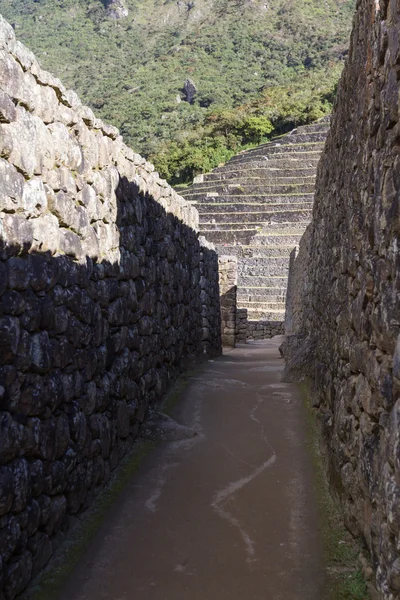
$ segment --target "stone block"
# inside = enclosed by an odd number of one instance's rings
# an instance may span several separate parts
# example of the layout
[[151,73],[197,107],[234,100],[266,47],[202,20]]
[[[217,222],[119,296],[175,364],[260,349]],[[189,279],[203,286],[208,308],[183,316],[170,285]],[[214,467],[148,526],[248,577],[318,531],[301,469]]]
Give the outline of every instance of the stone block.
[[0,258],[6,258],[17,255],[19,252],[23,251],[27,252],[31,247],[33,240],[33,235],[32,224],[25,217],[18,214],[0,214]]
[[13,360],[17,353],[20,336],[20,326],[18,318],[9,316],[0,317],[0,345],[2,349],[0,361],[1,364],[9,363]]
[[10,510],[13,503],[14,497],[14,485],[13,474],[12,469],[8,466],[2,466],[0,469],[0,517],[6,515]]
[[27,585],[31,579],[32,571],[32,557],[29,551],[26,550],[18,557],[13,558],[8,564],[6,568],[4,588],[7,600],[13,600]]
[[21,107],[17,107],[17,111],[16,120],[7,124],[0,124],[0,149],[3,157],[5,156],[11,164],[12,164],[28,177],[42,174],[45,169],[52,169],[54,166],[54,147],[51,135],[44,123],[38,117],[33,116]]
[[12,461],[9,466],[12,472],[14,495],[12,509],[13,513],[19,513],[25,508],[30,497],[30,489],[29,468],[27,460],[23,458]]
[[16,118],[16,111],[15,106],[8,95],[4,91],[0,90],[0,123],[8,123],[14,121]]

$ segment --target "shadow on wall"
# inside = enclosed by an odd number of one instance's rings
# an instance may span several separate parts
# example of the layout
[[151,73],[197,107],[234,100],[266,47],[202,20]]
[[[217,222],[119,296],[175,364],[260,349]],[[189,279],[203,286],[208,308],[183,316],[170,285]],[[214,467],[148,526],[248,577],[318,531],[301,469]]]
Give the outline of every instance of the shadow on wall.
[[[194,360],[204,355],[215,355],[221,353],[220,320],[218,301],[218,261],[216,253],[201,246],[194,231],[164,209],[147,194],[140,193],[137,185],[122,177],[116,191],[117,203],[118,261],[96,260],[96,248],[91,246],[90,259],[81,246],[89,242],[71,228],[63,228],[65,255],[53,256],[50,231],[47,240],[48,251],[35,245],[34,220],[17,213],[3,215],[3,236],[0,242],[0,551],[0,598],[13,599],[44,566],[63,539],[67,529],[68,517],[85,509],[109,478],[110,473],[130,448],[148,409],[161,399],[171,381]],[[112,235],[112,222],[105,224],[99,235]],[[209,322],[209,336],[203,333],[204,318]],[[21,243],[9,244],[5,239],[19,239]]]

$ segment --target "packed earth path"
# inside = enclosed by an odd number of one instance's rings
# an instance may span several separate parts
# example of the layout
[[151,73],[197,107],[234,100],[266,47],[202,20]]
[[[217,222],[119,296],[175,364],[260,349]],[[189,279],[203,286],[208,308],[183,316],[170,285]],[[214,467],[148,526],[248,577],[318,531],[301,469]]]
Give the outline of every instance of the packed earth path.
[[298,386],[281,382],[283,365],[278,349],[283,338],[243,345],[206,364],[192,375],[173,416],[178,422],[198,430],[196,437],[173,442],[163,442],[149,455],[111,510],[60,596],[60,600],[265,600],[323,600],[325,596],[325,576],[311,460],[307,448],[305,415]]

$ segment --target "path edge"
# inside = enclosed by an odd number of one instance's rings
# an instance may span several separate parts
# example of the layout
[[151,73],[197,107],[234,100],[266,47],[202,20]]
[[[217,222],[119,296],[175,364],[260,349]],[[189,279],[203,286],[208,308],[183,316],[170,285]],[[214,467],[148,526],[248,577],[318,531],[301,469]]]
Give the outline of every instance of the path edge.
[[[65,539],[44,568],[32,581],[22,594],[18,596],[18,600],[57,600],[58,595],[99,530],[111,508],[139,470],[148,456],[160,443],[138,437],[134,440],[132,448],[120,462],[111,475],[110,479],[88,509],[76,517],[76,523],[68,529]],[[205,360],[194,365],[190,370],[186,371],[179,376],[156,408],[169,415],[182,398],[183,394],[190,382],[190,378],[199,372],[207,361]]]
[[339,501],[332,493],[332,488],[329,483],[327,464],[327,451],[324,446],[324,441],[321,418],[313,407],[310,382],[304,379],[298,386],[305,411],[306,423],[307,446],[311,457],[314,474],[314,485],[318,511],[319,523],[324,551],[324,556],[327,581],[327,600],[375,600],[374,591],[368,579],[368,566],[364,557],[360,541],[355,539],[346,529]]

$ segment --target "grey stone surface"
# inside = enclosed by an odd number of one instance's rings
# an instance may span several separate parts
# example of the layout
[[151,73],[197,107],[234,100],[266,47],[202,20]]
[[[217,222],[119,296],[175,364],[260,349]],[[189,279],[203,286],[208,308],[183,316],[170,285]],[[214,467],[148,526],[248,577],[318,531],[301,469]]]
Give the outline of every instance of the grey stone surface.
[[[218,254],[236,256],[238,262],[237,293],[238,321],[236,325],[238,341],[269,338],[284,332],[285,301],[290,254],[299,241],[311,218],[317,166],[329,126],[329,118],[323,118],[320,122],[300,127],[259,147],[241,152],[224,165],[197,177],[192,185],[182,191],[183,196],[194,204],[199,211],[201,231],[215,244]],[[244,310],[247,314],[248,325],[245,333]]]
[[179,423],[167,415],[162,413],[153,413],[145,422],[141,430],[141,436],[146,439],[152,441],[176,441],[194,438],[198,433],[195,428],[185,426]]
[[125,0],[107,0],[106,4],[107,8],[107,14],[110,18],[115,19],[119,19],[124,18],[128,16],[129,12],[124,1]]
[[221,315],[221,326],[222,342],[223,346],[234,348],[236,345],[236,321],[237,299],[237,272],[238,266],[237,259],[235,256],[219,255],[219,279],[220,293]]
[[149,408],[154,408],[176,376],[196,359],[221,353],[218,262],[213,245],[198,237],[198,212],[159,177],[153,166],[125,146],[117,130],[101,121],[55,78],[41,69],[33,55],[16,40],[13,30],[0,16],[0,467],[0,599],[13,600],[48,561],[68,529],[69,517],[86,509],[137,436]]
[[373,597],[394,600],[400,597],[399,561],[400,557],[400,412],[399,345],[400,323],[399,300],[400,281],[399,246],[400,223],[399,98],[398,60],[400,53],[400,9],[396,0],[359,0],[357,7],[348,61],[341,80],[330,132],[318,172],[313,221],[296,259],[292,260],[287,310],[289,336],[282,349],[287,359],[286,375],[293,378],[309,377],[312,383],[313,401],[323,419],[332,480],[341,499],[348,528],[353,534],[362,538],[371,563],[375,590]]

